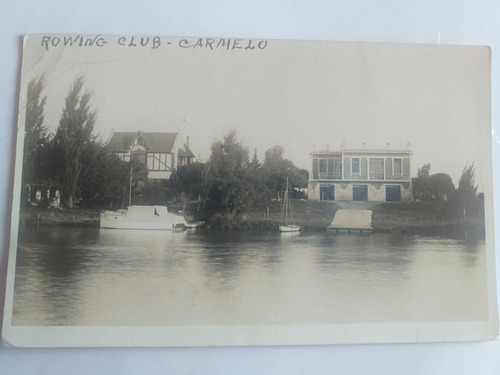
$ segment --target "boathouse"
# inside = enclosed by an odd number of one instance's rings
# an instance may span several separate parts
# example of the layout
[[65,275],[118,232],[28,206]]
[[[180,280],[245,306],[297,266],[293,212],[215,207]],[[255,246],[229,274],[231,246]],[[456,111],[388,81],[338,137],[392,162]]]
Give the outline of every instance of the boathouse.
[[369,148],[365,146],[358,148],[350,149],[343,146],[336,150],[325,149],[314,150],[310,153],[311,159],[311,170],[308,187],[308,198],[318,200],[355,201],[399,201],[412,200],[410,160],[412,154],[408,144],[405,148],[392,148],[388,145],[384,148]]
[[138,131],[136,132],[113,132],[112,136],[105,147],[109,152],[113,152],[126,162],[133,160],[143,164],[147,167],[149,179],[158,180],[162,180],[169,179],[174,169],[180,166],[188,165],[193,161],[195,156],[189,146],[189,136],[184,143],[179,132],[148,132]]

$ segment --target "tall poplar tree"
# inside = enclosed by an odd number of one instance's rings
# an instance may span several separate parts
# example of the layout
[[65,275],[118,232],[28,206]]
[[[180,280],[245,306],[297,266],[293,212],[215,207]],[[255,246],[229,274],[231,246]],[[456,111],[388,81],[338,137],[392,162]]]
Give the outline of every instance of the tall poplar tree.
[[96,116],[96,111],[91,111],[89,105],[92,94],[88,91],[82,92],[84,84],[84,77],[78,77],[71,86],[65,101],[65,105],[54,140],[55,145],[60,153],[63,163],[62,180],[68,199],[68,207],[73,208],[76,202],[78,190],[78,185],[79,179],[82,169],[83,154],[85,150],[94,140],[93,132]]
[[467,164],[464,168],[461,175],[456,193],[459,207],[463,209],[469,210],[473,208],[475,204],[477,197],[477,191],[478,187],[475,182],[475,169],[473,164],[469,165]]
[[36,161],[40,154],[41,148],[45,146],[47,142],[47,128],[43,125],[44,119],[44,110],[47,97],[41,95],[45,85],[45,80],[43,75],[38,78],[32,79],[28,84],[26,108],[25,131],[24,137],[23,168],[22,181],[24,185],[33,183],[36,173]]

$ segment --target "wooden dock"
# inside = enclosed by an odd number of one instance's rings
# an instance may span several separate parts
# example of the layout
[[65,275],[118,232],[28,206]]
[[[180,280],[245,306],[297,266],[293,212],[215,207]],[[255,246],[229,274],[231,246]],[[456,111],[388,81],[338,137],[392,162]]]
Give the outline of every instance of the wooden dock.
[[332,222],[326,229],[331,230],[338,232],[353,233],[371,233],[373,228],[372,227],[372,210],[348,209],[340,209],[336,211],[334,218]]

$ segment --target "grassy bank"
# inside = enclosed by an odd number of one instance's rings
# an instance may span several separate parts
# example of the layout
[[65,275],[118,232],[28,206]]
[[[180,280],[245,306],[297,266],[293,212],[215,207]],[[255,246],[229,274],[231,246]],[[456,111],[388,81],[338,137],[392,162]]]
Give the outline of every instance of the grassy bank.
[[389,233],[403,233],[461,238],[467,237],[480,239],[485,237],[484,226],[484,218],[471,217],[464,222],[463,218],[450,219],[444,220],[445,207],[443,202],[383,202],[375,205],[371,208],[373,212],[372,219],[373,230],[376,232]]
[[[324,230],[332,221],[336,211],[339,207],[333,202],[301,201],[293,201],[293,213],[294,221],[301,226],[301,230]],[[275,230],[280,226],[281,217],[282,203],[277,201],[273,201],[265,205],[261,206],[258,210],[245,214],[240,222],[240,226],[246,229],[264,229]]]
[[[464,226],[463,220],[447,221],[443,220],[443,206],[438,202],[385,202],[381,203],[365,202],[339,202],[293,201],[294,221],[301,226],[303,231],[324,231],[332,221],[337,210],[341,208],[358,208],[369,209],[373,210],[372,221],[373,231],[383,233],[401,233],[443,236],[459,238],[466,235],[477,238],[484,238],[484,220],[470,218]],[[99,226],[99,209],[66,208],[62,209],[41,209],[32,207],[21,210],[20,220],[22,224],[80,226]],[[273,201],[262,205],[256,209],[243,215],[237,223],[221,227],[244,230],[276,230],[280,224],[281,214],[281,202]]]
[[[380,233],[405,233],[409,234],[439,236],[458,238],[467,237],[472,238],[484,238],[484,220],[477,218],[469,218],[465,224],[462,218],[454,220],[444,220],[444,207],[443,202],[341,202],[293,201],[295,221],[306,231],[323,231],[332,221],[337,210],[342,208],[363,209],[369,209],[373,211],[372,220],[373,232]],[[258,211],[250,213],[244,216],[240,226],[246,229],[277,229],[280,222],[281,211],[279,202],[272,202],[268,205],[270,214],[267,218],[267,207],[261,207]]]
[[[342,202],[294,201],[293,204],[295,221],[305,230],[325,230],[327,226],[331,224],[337,210],[342,208],[359,209],[369,209],[373,211],[372,224],[374,232],[384,232],[416,233],[439,227],[445,224],[441,219],[441,208],[439,204],[432,204],[413,202],[385,202],[381,203],[369,202]],[[253,228],[266,227],[276,229],[280,223],[281,211],[281,202],[270,202],[268,206],[251,213],[245,214],[240,224],[246,228]],[[267,207],[269,207],[269,218],[267,214]]]
[[373,213],[372,218],[373,229],[378,232],[412,232],[424,231],[432,227],[440,227],[446,223],[442,218],[443,214],[443,205],[438,202],[385,202],[374,204],[372,208]]
[[100,214],[100,210],[96,209],[72,208],[74,209],[62,208],[44,208],[28,207],[22,209],[20,213],[20,224],[35,225],[51,225],[74,226],[99,226]]

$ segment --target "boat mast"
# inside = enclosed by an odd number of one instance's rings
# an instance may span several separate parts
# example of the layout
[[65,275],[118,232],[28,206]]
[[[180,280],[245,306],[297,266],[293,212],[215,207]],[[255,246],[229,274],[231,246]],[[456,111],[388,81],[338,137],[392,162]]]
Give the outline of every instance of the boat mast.
[[288,201],[289,197],[288,192],[288,175],[287,178],[285,194],[285,225],[288,225]]
[[131,206],[132,196],[132,188],[133,176],[132,171],[133,173],[132,165],[131,163],[130,171],[130,175],[129,192],[129,206]]

